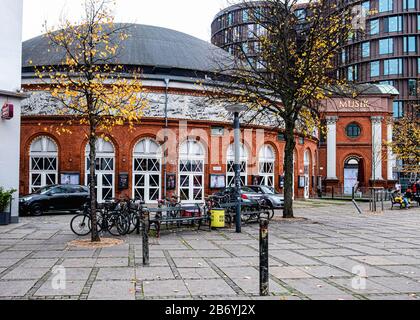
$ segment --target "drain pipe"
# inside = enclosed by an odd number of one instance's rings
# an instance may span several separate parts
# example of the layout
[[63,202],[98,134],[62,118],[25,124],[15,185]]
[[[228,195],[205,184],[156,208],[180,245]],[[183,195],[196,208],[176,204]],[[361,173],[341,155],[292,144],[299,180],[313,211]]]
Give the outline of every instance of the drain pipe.
[[164,200],[166,204],[167,192],[167,171],[168,143],[168,131],[167,133],[168,127],[168,93],[170,80],[169,78],[165,78],[164,80],[165,84],[165,107],[164,111],[165,121],[164,138],[165,142],[164,159],[163,167],[164,173]]

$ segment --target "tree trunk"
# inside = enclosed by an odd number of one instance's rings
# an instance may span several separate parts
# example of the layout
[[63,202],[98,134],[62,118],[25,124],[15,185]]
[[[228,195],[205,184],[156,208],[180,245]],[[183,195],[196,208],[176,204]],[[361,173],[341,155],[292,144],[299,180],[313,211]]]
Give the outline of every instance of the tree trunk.
[[284,186],[284,211],[283,218],[294,218],[293,203],[294,187],[294,152],[296,143],[295,139],[293,122],[286,122],[285,137],[286,142],[284,160],[285,185]]
[[91,225],[92,229],[91,236],[91,242],[100,242],[101,240],[99,236],[97,225],[97,213],[96,215],[97,207],[97,202],[95,174],[96,154],[96,138],[95,133],[91,132],[89,140],[90,150],[89,156],[90,164],[89,171],[90,169],[90,198],[91,220]]

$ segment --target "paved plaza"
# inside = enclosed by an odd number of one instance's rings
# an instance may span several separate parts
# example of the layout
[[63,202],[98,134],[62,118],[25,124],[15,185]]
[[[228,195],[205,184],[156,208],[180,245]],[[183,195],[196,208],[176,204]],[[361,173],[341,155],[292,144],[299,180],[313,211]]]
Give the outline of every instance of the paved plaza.
[[[69,226],[71,215],[58,215],[39,218],[22,218],[20,224],[0,227],[0,299],[121,299],[126,300],[141,299],[259,299],[258,244],[258,224],[244,226],[242,234],[237,234],[232,230],[213,231],[184,229],[177,232],[163,231],[160,239],[151,238],[150,267],[142,267],[142,244],[140,236],[134,235],[124,237],[125,244],[116,247],[103,249],[83,249],[67,246],[70,241],[77,239],[71,232]],[[296,203],[296,216],[303,218],[293,222],[275,221],[270,224],[270,297],[264,299],[282,300],[413,299],[420,299],[420,209],[386,211],[385,213],[358,215],[352,204],[313,201]],[[62,275],[65,270],[65,286],[57,286],[57,275]]]

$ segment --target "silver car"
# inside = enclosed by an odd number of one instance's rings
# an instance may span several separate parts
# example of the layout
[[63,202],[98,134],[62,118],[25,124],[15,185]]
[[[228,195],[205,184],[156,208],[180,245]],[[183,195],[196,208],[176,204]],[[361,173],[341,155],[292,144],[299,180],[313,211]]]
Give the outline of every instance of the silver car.
[[284,207],[284,196],[278,192],[273,188],[268,186],[247,186],[255,192],[261,195],[272,208],[277,209],[283,209]]

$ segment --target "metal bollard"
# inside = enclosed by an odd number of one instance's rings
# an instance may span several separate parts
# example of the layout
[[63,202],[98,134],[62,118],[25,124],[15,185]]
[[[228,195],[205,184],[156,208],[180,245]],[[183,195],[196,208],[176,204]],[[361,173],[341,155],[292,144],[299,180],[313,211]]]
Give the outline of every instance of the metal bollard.
[[145,212],[143,216],[143,222],[142,220],[143,228],[142,240],[143,248],[143,266],[149,266],[150,262],[149,261],[149,233],[148,233],[150,222],[149,217],[150,219],[149,212]]
[[260,220],[260,296],[269,296],[269,262],[268,253],[269,249],[268,236],[268,229],[269,221],[264,219]]

